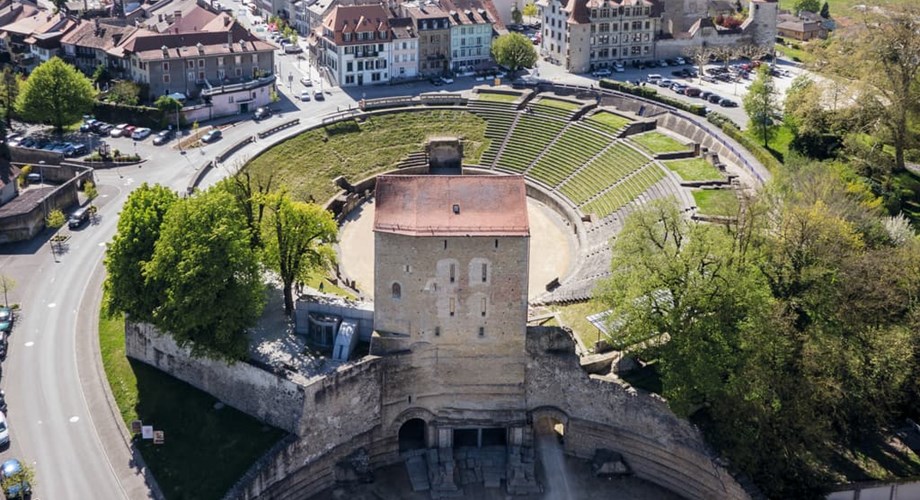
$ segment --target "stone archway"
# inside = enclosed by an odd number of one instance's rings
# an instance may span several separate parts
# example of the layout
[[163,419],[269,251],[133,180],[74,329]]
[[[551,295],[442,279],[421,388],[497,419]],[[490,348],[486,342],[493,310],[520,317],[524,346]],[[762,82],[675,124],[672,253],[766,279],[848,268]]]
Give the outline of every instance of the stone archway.
[[411,418],[401,425],[398,432],[398,444],[400,453],[420,449],[426,448],[426,443],[427,425],[425,421],[419,418]]

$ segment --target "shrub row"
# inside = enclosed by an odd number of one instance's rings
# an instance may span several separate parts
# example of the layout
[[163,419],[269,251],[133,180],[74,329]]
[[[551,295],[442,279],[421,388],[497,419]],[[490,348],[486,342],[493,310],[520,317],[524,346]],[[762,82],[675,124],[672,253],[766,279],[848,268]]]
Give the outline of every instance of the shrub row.
[[688,112],[700,116],[706,116],[705,106],[700,104],[690,103],[663,95],[659,95],[656,89],[651,86],[639,86],[626,82],[622,82],[614,80],[601,79],[599,84],[601,88],[610,89],[656,101]]
[[775,157],[763,146],[748,136],[729,118],[724,115],[713,112],[708,114],[707,119],[709,122],[717,126],[724,132],[753,154],[755,158],[759,161],[771,172],[778,172],[782,167],[780,161]]
[[169,113],[168,115],[158,108],[141,106],[132,106],[100,101],[95,101],[93,109],[94,118],[111,123],[129,123],[133,125],[156,129],[165,128],[169,120],[174,121],[175,117],[174,113]]

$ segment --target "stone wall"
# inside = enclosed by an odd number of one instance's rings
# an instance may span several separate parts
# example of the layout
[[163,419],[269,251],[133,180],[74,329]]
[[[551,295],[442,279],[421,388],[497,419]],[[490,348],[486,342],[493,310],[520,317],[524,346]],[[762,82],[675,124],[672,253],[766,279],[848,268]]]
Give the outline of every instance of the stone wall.
[[637,476],[660,485],[685,497],[695,499],[746,499],[748,495],[727,471],[717,465],[697,429],[685,420],[678,418],[660,398],[625,388],[612,380],[588,375],[580,369],[572,340],[565,331],[557,328],[532,327],[528,329],[527,347],[529,359],[525,388],[527,408],[534,412],[551,409],[567,417],[565,432],[565,452],[589,460],[598,448],[606,448],[619,452]]
[[180,348],[170,336],[161,334],[150,324],[126,322],[125,328],[127,356],[153,366],[208,393],[225,403],[245,413],[289,432],[300,433],[306,397],[304,389],[293,382],[254,366],[242,362],[230,365],[220,361],[191,357],[187,349]]

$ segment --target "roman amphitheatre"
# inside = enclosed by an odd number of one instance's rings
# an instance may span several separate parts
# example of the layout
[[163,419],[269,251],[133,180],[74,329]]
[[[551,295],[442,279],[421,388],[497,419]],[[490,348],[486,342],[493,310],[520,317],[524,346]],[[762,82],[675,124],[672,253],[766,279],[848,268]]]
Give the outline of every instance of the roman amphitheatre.
[[[244,167],[251,176],[283,185],[298,198],[325,203],[341,223],[337,269],[322,280],[326,293],[302,296],[295,315],[297,332],[329,349],[335,361],[314,373],[267,375],[255,367],[190,366],[168,339],[136,326],[127,328],[127,353],[207,390],[232,406],[289,432],[291,436],[254,466],[233,491],[237,498],[506,498],[601,498],[610,493],[625,498],[748,498],[748,494],[712,454],[695,427],[674,415],[660,397],[631,386],[619,375],[627,369],[616,352],[607,352],[565,329],[536,322],[549,306],[587,301],[596,283],[610,274],[610,243],[631,211],[652,200],[673,197],[688,216],[715,222],[738,213],[737,190],[759,186],[767,174],[745,151],[700,119],[649,101],[597,89],[560,87],[538,91],[484,86],[469,97],[444,93],[365,102],[361,112],[340,114],[263,152]],[[330,291],[357,298],[358,302],[332,297]],[[593,477],[632,476],[611,482]]]

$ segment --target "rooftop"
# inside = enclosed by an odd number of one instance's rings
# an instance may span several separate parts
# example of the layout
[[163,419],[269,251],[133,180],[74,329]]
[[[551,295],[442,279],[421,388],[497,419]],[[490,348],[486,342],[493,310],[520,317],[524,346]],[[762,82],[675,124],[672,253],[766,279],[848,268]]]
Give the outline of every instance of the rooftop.
[[457,176],[437,175],[386,175],[378,177],[376,185],[376,206],[374,232],[421,236],[529,236],[529,226],[524,178],[518,175],[461,175]]

